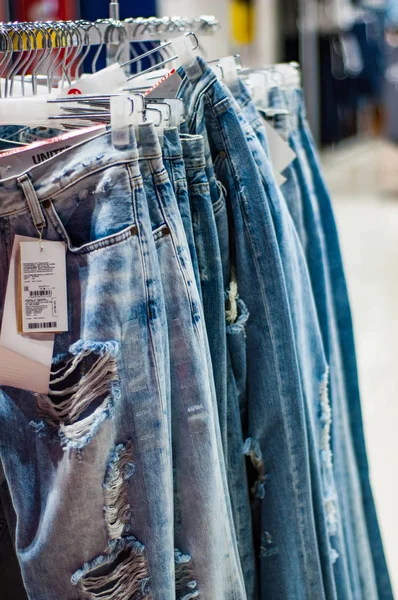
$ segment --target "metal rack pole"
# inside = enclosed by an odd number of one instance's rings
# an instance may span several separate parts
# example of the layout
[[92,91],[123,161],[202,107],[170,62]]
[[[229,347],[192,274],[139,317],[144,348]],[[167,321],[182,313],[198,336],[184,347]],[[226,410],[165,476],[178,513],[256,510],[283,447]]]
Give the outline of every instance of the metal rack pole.
[[119,1],[117,0],[116,1],[110,0],[109,9],[109,18],[118,21],[120,20]]
[[[115,63],[117,58],[122,62],[126,62],[129,57],[129,42],[124,42],[121,48],[119,43],[107,43],[106,59],[106,63],[108,66]],[[111,21],[120,22],[120,9],[118,0],[110,0],[109,5],[109,17]]]

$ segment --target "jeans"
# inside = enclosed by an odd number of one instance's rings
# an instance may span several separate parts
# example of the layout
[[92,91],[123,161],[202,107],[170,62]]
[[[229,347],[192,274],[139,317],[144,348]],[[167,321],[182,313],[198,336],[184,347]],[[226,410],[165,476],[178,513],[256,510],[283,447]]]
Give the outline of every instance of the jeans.
[[183,155],[183,148],[177,128],[167,128],[164,132],[163,161],[173,187],[184,228],[195,276],[195,279],[200,295],[201,291],[198,267],[198,261],[194,239],[187,183],[187,178]]
[[211,70],[202,59],[198,59],[201,74],[197,77],[197,69],[189,70],[178,94],[184,99],[190,133],[204,134],[207,164],[214,163],[215,174],[227,192],[216,216],[221,252],[224,262],[224,278],[228,283],[231,308],[230,322],[237,318],[236,301],[238,294],[250,313],[245,328],[247,376],[246,398],[247,430],[244,451],[251,463],[253,519],[261,578],[261,598],[325,598],[312,506],[310,470],[304,406],[292,324],[282,265],[273,223],[258,169],[229,98]]
[[298,102],[294,89],[290,96],[285,96],[285,101],[290,108],[296,107],[295,119],[290,123],[290,144],[297,156],[293,164],[300,185],[303,211],[303,218],[307,239],[307,259],[326,356],[330,367],[330,391],[332,418],[331,433],[331,445],[334,457],[333,466],[340,508],[341,521],[338,525],[334,546],[339,556],[335,563],[335,576],[338,593],[346,597],[377,598],[374,569],[363,511],[360,486],[356,461],[349,424],[349,412],[344,384],[344,375],[335,309],[332,298],[332,280],[326,252],[325,238],[320,216],[317,191],[298,129]]
[[0,311],[3,307],[10,254],[14,233],[35,237],[38,214],[45,224],[43,239],[65,241],[67,248],[69,331],[56,336],[49,395],[39,395],[8,387],[0,388],[0,457],[18,525],[12,533],[28,597],[32,600],[70,600],[98,595],[105,586],[113,585],[117,597],[152,594],[157,600],[175,599],[173,516],[173,483],[169,418],[167,327],[155,247],[135,148],[120,152],[112,147],[109,133],[74,148],[32,169],[26,177],[0,181]]
[[156,245],[168,320],[170,359],[174,487],[174,508],[177,597],[184,598],[197,591],[203,598],[242,599],[246,598],[230,504],[219,426],[212,370],[204,320],[183,225],[174,192],[162,160],[162,155],[154,126],[142,126],[140,153],[140,169],[143,177]]
[[363,426],[353,328],[350,306],[337,230],[330,197],[323,178],[315,147],[306,118],[303,101],[300,96],[299,109],[299,127],[301,140],[313,178],[319,204],[320,217],[325,238],[325,243],[332,284],[331,286],[336,317],[339,341],[341,350],[352,437],[362,492],[362,499],[373,560],[379,600],[389,600],[393,599],[393,594],[381,537],[370,480]]
[[248,485],[242,485],[247,479],[247,474],[245,458],[243,453],[244,441],[240,415],[240,406],[244,406],[246,382],[246,359],[245,352],[240,352],[245,333],[244,329],[248,314],[241,301],[237,301],[238,315],[234,323],[226,323],[225,297],[221,255],[215,216],[224,203],[223,193],[221,188],[219,200],[213,206],[205,168],[204,139],[200,136],[182,136],[182,140],[188,183],[193,226],[198,257],[200,277],[202,288],[204,314],[214,372],[218,411],[233,516],[246,589],[247,598],[256,598],[256,568],[254,552]]

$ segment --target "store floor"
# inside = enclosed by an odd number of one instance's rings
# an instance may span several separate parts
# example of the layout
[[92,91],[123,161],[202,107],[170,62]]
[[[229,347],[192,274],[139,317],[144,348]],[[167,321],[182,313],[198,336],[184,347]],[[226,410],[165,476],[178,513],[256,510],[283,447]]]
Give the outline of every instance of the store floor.
[[398,148],[381,141],[364,142],[347,145],[334,152],[323,153],[325,173],[333,198],[339,229],[353,311],[362,394],[363,410],[373,487],[395,593],[398,598]]

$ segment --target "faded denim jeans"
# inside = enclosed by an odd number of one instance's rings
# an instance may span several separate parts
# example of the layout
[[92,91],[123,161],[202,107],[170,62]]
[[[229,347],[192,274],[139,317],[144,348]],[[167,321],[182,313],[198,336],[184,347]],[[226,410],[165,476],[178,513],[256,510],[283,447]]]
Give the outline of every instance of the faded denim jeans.
[[82,598],[110,598],[175,599],[175,574],[173,523],[173,480],[171,439],[167,326],[156,253],[135,146],[125,151],[114,150],[108,134],[71,149],[30,171],[26,177],[0,181],[0,312],[3,308],[10,255],[14,234],[36,237],[37,217],[44,221],[43,239],[64,241],[67,245],[69,332],[56,335],[49,395],[42,395],[5,387],[0,388],[0,458],[15,512],[13,538],[29,600],[72,600]]
[[[174,511],[176,562],[186,575],[177,588],[177,598],[199,597],[243,600],[246,596],[230,502],[218,416],[215,390],[205,323],[183,224],[171,182],[163,163],[161,149],[153,125],[140,126],[140,169],[144,182],[152,226],[155,238],[168,323],[170,355],[171,407],[174,483]],[[187,561],[186,554],[192,559]]]

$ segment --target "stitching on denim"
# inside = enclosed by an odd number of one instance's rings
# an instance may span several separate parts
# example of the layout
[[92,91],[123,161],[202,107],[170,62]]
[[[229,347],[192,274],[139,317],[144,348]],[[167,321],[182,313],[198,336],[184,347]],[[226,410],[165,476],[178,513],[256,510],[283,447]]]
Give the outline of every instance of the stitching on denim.
[[[305,568],[307,573],[307,559],[304,536],[303,512],[303,504],[300,500],[296,482],[299,481],[299,472],[298,465],[295,464],[295,452],[293,452],[294,444],[293,445],[294,433],[288,423],[286,406],[283,401],[281,405],[284,417],[283,424],[288,445],[290,458],[291,479],[292,485],[296,500],[298,522],[300,523],[301,553]],[[271,315],[271,311],[269,306],[264,288],[257,256],[249,225],[246,218],[243,218],[244,225],[251,248],[258,281],[264,306],[271,339],[275,350],[276,344]],[[228,160],[232,174],[239,203],[244,214],[243,189],[239,185],[234,166],[229,153],[225,138],[224,133],[218,118],[219,115],[213,110],[213,105],[208,97],[209,104],[211,108],[226,150],[226,155],[225,159]],[[285,398],[282,392],[284,386],[281,381],[280,372],[279,360],[276,352],[273,352],[271,357],[275,364],[277,375],[278,387],[281,399]]]
[[[156,346],[151,325],[150,306],[151,297],[147,282],[148,280],[148,273],[146,264],[141,232],[140,221],[138,217],[136,196],[134,193],[132,202],[134,218],[138,232],[138,242],[141,265],[144,281],[147,323],[148,329],[148,334],[154,366],[154,370],[158,395],[162,403],[162,413],[164,416],[167,412],[167,402],[162,393],[161,379],[159,371],[158,360],[156,350]],[[129,175],[131,176],[132,172],[128,166]]]
[[[201,160],[202,159],[198,159],[198,162],[192,162],[190,165],[190,160],[185,158],[184,163],[185,161],[185,167],[186,171],[188,171],[200,169],[205,169],[206,167],[206,162]],[[191,159],[191,161],[195,161],[195,159]]]
[[192,183],[188,184],[188,188],[189,192],[195,193],[198,192],[206,192],[210,193],[210,186],[208,182],[204,182],[202,183]]
[[116,245],[127,240],[137,234],[138,232],[136,224],[132,224],[120,231],[98,240],[94,240],[91,242],[87,242],[79,247],[73,246],[70,238],[56,210],[51,201],[46,201],[50,203],[49,211],[46,210],[46,214],[61,237],[67,244],[69,251],[75,254],[89,254],[104,248]]
[[[196,323],[196,319],[194,318],[195,312],[195,300],[192,296],[190,288],[188,284],[188,277],[185,272],[186,270],[181,261],[181,258],[178,251],[178,246],[174,230],[170,223],[168,215],[164,208],[157,184],[156,183],[154,187],[160,211],[162,215],[166,225],[168,226],[170,233],[170,237],[172,244],[176,260],[183,278],[184,284],[186,291],[191,310],[192,321],[194,325],[194,330],[197,330]],[[197,331],[198,334],[201,332]]]
[[[60,194],[89,177],[96,174],[101,172],[107,169],[115,166],[119,166],[127,168],[133,164],[138,163],[138,159],[131,161],[120,161],[113,163],[107,164],[103,166],[85,173],[60,189],[54,192],[50,192],[49,194],[38,199],[40,204],[48,200],[51,200],[55,198]],[[24,205],[20,209],[12,210],[7,213],[0,213],[0,218],[12,216],[29,210],[28,204],[24,201]],[[135,179],[139,178],[139,175],[134,175]]]

